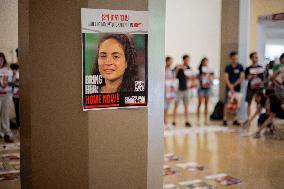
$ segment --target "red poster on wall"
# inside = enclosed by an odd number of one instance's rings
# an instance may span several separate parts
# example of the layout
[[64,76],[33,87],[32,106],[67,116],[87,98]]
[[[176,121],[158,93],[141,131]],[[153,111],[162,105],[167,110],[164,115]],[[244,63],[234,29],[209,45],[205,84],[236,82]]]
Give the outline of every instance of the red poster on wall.
[[119,108],[147,106],[147,75],[148,53],[148,11],[107,10],[105,9],[81,9],[82,33],[82,54],[83,84],[82,88],[83,98],[83,111],[111,108]]

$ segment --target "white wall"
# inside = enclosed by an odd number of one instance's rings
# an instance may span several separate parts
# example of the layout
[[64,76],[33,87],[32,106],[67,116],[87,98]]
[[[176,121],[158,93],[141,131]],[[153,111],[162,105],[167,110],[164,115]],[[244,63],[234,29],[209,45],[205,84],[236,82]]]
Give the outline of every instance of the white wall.
[[[282,54],[281,52],[283,48],[284,32],[284,21],[278,21],[267,20],[259,22],[258,21],[257,35],[257,39],[256,43],[257,47],[257,51],[259,54],[259,62],[264,65],[268,63],[270,59],[271,60],[275,60],[278,61],[278,57]],[[275,45],[279,45],[278,47],[275,47]],[[271,47],[271,45],[274,45],[274,47]]]
[[284,38],[271,38],[266,40],[265,51],[265,57],[268,58],[270,59],[268,60],[276,60],[274,61],[279,62],[279,58],[284,51]]
[[0,0],[0,26],[1,24],[0,31],[0,52],[4,52],[8,62],[16,62],[16,55],[15,50],[18,46],[18,0]]
[[197,68],[200,62],[201,58],[205,56],[209,58],[210,66],[215,69],[215,74],[219,75],[220,67],[220,63],[221,17],[221,0],[167,0],[166,17],[166,55],[172,56],[175,60],[175,63],[180,63],[183,54],[190,54],[193,68]]

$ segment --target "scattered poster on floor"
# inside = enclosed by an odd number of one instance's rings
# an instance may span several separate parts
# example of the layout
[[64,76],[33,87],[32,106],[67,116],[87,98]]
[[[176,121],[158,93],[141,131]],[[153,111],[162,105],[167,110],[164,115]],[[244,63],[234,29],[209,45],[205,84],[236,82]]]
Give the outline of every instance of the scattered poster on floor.
[[191,180],[187,181],[179,182],[179,183],[181,186],[185,186],[190,189],[218,189],[218,188],[205,182],[201,180]]
[[204,166],[199,164],[195,162],[188,162],[184,163],[176,164],[176,167],[181,168],[188,171],[202,171],[206,168]]
[[163,189],[180,189],[174,184],[163,184]]
[[0,182],[3,181],[12,180],[19,179],[20,177],[20,171],[16,170],[10,170],[12,171],[8,171],[0,172]]
[[9,153],[7,154],[1,154],[0,157],[1,160],[4,161],[8,162],[9,161],[20,161],[20,153]]
[[171,176],[179,174],[178,173],[178,172],[174,170],[170,167],[166,165],[164,165],[163,168],[163,176]]
[[224,173],[219,173],[221,174],[217,174],[204,177],[207,179],[214,180],[221,184],[225,186],[240,184],[241,182],[241,180],[230,176]]
[[169,154],[165,154],[164,157],[164,161],[168,162],[173,161],[178,161],[181,159],[179,157],[172,153],[167,153]]
[[115,10],[99,9],[89,9],[83,8],[81,11],[82,37],[82,68],[83,82],[82,91],[83,111],[98,109],[136,107],[147,106],[147,88],[148,42],[148,11],[142,11]]
[[0,152],[3,151],[16,150],[20,150],[20,143],[10,143],[8,144],[0,144]]

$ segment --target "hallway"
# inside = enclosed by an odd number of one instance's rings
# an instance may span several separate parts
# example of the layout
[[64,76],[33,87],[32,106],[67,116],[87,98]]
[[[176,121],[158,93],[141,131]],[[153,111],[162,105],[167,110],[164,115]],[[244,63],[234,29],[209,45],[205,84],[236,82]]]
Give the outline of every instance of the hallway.
[[[272,139],[256,139],[251,136],[242,136],[239,129],[231,126],[227,128],[221,127],[219,122],[214,122],[206,126],[203,124],[199,126],[194,125],[193,128],[187,129],[183,127],[183,118],[179,119],[178,127],[175,129],[165,131],[164,144],[164,150],[165,154],[172,153],[180,157],[180,161],[166,162],[164,163],[180,173],[174,176],[164,176],[164,183],[169,184],[177,184],[178,182],[197,179],[200,179],[219,188],[226,188],[235,189],[239,188],[244,189],[282,189],[284,184],[283,176],[284,162],[284,154],[283,141]],[[227,186],[223,186],[214,181],[205,179],[204,177],[210,175],[217,174],[220,173],[225,173],[242,181],[241,185]],[[182,163],[184,162],[196,162],[206,167],[203,171],[185,171],[174,166],[178,163]]]
[[[220,126],[220,122],[211,122],[207,125],[201,124],[197,127],[196,123],[192,128],[183,128],[183,118],[179,115],[176,129],[165,130],[164,143],[164,154],[173,153],[179,157],[179,161],[164,162],[179,174],[164,177],[164,184],[177,184],[182,181],[200,179],[221,189],[229,186],[223,186],[212,180],[207,180],[203,177],[213,174],[224,173],[239,179],[243,182],[239,185],[230,186],[229,189],[281,189],[284,184],[283,176],[284,162],[284,154],[283,141],[272,139],[256,139],[251,136],[243,136],[240,129],[230,126],[227,128]],[[203,171],[185,171],[180,168],[176,168],[176,164],[186,162],[195,162],[206,167]],[[20,189],[20,183],[18,179],[7,181],[0,181],[0,189]],[[1,144],[1,154],[19,153],[19,149],[3,150],[3,144]],[[196,122],[195,117],[191,115],[192,124]],[[5,161],[5,166],[11,169],[11,166]],[[18,143],[13,143],[16,147]],[[251,134],[255,128],[250,131]]]

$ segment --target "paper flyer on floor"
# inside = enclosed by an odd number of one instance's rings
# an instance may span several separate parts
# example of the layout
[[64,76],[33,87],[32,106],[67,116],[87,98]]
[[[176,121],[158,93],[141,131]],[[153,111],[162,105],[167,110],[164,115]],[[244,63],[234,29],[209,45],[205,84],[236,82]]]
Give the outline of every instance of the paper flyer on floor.
[[12,171],[8,171],[0,172],[0,181],[12,180],[17,179],[20,177],[20,171],[18,170],[10,170]]
[[174,184],[163,184],[163,189],[180,189]]
[[178,161],[181,159],[179,157],[172,153],[167,153],[169,154],[165,154],[164,157],[164,161],[168,162],[171,161]]
[[179,185],[184,186],[185,186],[190,189],[216,189],[218,188],[212,185],[209,185],[209,184],[201,180],[195,179],[197,180],[192,180],[180,182],[179,181]]
[[20,153],[10,153],[8,154],[4,154],[0,155],[0,160],[5,161],[20,161]]
[[240,184],[241,182],[241,180],[228,175],[224,173],[219,173],[221,174],[218,174],[207,176],[205,178],[210,180],[214,180],[221,184],[225,186]]
[[147,99],[148,95],[147,88],[148,44],[148,11],[142,11],[115,10],[99,9],[89,9],[83,8],[81,11],[82,37],[82,81],[83,79],[82,93],[83,111],[98,109],[147,106]]
[[206,168],[204,166],[199,164],[195,162],[188,162],[184,163],[176,164],[176,167],[184,169],[190,171],[202,171]]
[[163,176],[171,176],[179,174],[180,173],[174,170],[170,167],[168,165],[164,165],[163,168]]

